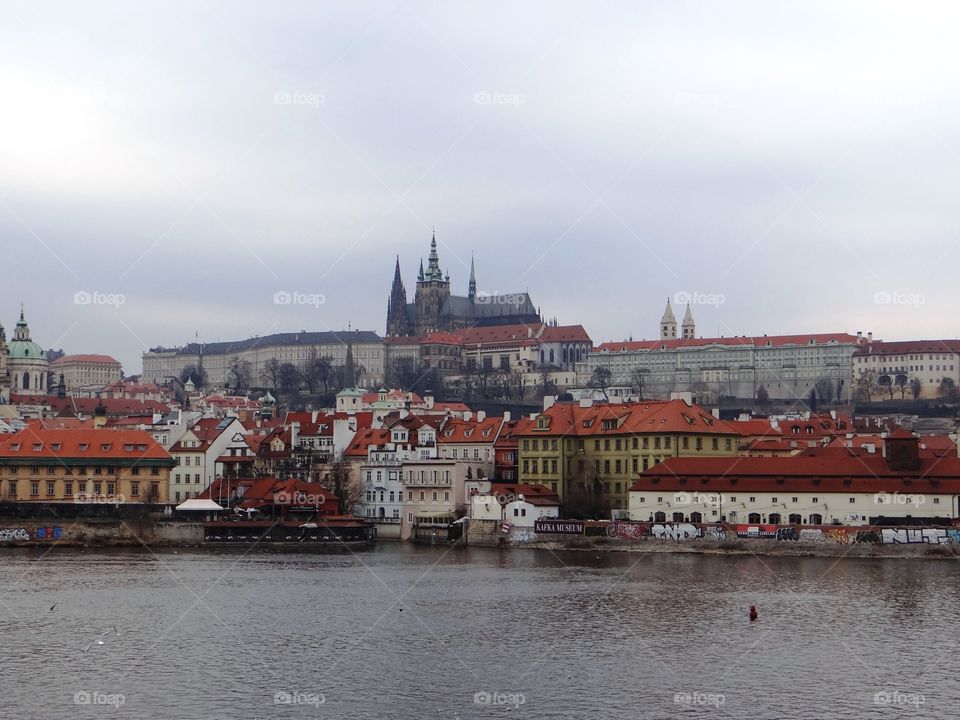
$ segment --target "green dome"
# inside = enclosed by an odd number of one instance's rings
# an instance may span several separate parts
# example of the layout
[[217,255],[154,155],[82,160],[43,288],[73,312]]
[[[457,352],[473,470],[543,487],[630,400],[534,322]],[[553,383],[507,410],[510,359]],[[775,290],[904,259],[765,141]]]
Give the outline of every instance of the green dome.
[[36,343],[29,340],[14,340],[8,343],[7,350],[7,355],[12,358],[46,359],[45,351]]

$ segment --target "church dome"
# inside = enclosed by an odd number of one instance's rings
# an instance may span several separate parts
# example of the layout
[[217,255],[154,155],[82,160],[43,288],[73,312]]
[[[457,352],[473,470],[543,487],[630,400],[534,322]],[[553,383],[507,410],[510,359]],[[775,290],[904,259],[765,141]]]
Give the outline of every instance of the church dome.
[[13,340],[8,343],[7,348],[7,354],[9,358],[44,360],[46,359],[46,353],[38,344],[30,340]]

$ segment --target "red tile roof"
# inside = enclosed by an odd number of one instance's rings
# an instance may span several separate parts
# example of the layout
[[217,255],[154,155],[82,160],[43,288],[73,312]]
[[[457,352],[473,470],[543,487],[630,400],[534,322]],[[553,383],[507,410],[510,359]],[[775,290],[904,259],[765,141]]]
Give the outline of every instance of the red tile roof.
[[495,416],[485,418],[482,422],[478,422],[475,418],[468,420],[452,417],[447,419],[437,437],[438,444],[451,444],[466,443],[471,444],[494,443],[497,437],[499,428],[504,418]]
[[70,355],[64,355],[54,360],[49,364],[53,366],[80,362],[91,363],[97,363],[110,364],[119,366],[122,364],[117,360],[109,355],[93,354],[74,354]]
[[960,339],[943,339],[939,340],[881,341],[866,342],[854,355],[859,356],[886,356],[908,354],[943,353],[960,353]]
[[105,429],[70,428],[43,429],[36,426],[31,426],[21,431],[4,437],[0,442],[0,458],[11,459],[31,459],[46,458],[103,460],[110,459],[131,459],[171,460],[170,454],[145,431],[125,429],[121,430]]

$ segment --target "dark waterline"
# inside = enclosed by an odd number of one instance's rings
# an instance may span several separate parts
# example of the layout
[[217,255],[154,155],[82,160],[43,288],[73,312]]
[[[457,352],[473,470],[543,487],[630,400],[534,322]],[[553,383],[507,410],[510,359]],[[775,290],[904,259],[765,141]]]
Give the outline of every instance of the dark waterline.
[[[956,650],[957,569],[955,563],[900,560],[752,557],[427,548],[385,543],[365,551],[290,553],[265,551],[7,550],[0,553],[1,716],[15,718],[375,718],[788,718],[952,718],[960,686],[952,665]],[[759,621],[747,620],[749,605],[759,607]]]

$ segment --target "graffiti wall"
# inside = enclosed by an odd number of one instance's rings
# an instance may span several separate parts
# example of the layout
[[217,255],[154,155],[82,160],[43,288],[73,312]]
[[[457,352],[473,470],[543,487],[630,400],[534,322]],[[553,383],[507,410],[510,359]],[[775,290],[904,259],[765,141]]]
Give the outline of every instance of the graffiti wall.
[[10,543],[32,541],[59,541],[62,537],[62,527],[40,527],[33,529],[28,527],[0,528],[0,543]]
[[30,534],[28,530],[24,528],[4,528],[0,530],[0,542],[11,542],[26,541],[30,540]]
[[948,534],[948,530],[940,528],[882,528],[882,544],[946,544],[951,542],[951,538]]

